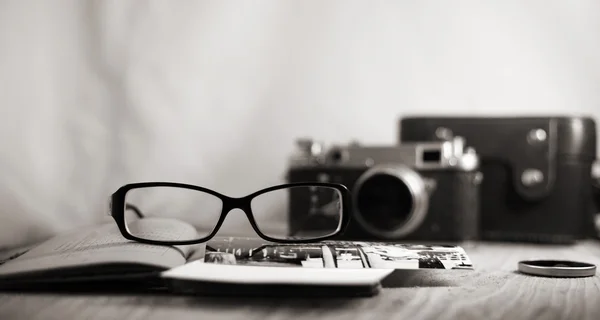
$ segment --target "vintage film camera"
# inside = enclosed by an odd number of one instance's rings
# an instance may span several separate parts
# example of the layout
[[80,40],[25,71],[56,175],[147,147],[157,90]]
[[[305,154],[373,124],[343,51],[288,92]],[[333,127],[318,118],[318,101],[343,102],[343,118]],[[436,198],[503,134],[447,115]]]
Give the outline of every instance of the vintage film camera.
[[577,240],[597,235],[594,225],[594,217],[598,210],[593,200],[594,194],[591,172],[593,163],[597,156],[596,145],[596,129],[594,119],[587,117],[428,117],[409,116],[399,119],[399,145],[419,141],[442,141],[457,135],[466,138],[471,146],[476,148],[481,159],[481,168],[484,178],[481,188],[481,239],[491,240],[554,243],[571,243]]
[[[308,139],[298,141],[300,152],[293,156],[287,174],[287,182],[315,181],[341,183],[348,187],[352,194],[351,219],[345,233],[337,238],[345,240],[375,240],[392,241],[396,240],[443,241],[464,241],[477,239],[479,229],[479,187],[482,177],[479,171],[479,158],[474,149],[465,147],[464,139],[456,137],[449,141],[408,143],[396,146],[362,146],[356,143],[324,149],[323,145]],[[312,228],[329,228],[326,209],[328,201],[318,194],[313,194],[307,197],[289,196],[289,226],[293,231],[301,221]],[[310,223],[303,222],[310,218]]]

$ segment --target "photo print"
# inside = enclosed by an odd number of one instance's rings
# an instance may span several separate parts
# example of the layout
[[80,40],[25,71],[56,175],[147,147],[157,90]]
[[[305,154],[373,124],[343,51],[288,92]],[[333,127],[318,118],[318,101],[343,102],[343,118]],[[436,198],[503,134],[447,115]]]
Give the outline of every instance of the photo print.
[[357,269],[366,268],[399,269],[473,269],[473,266],[464,249],[458,246],[442,245],[397,244],[378,242],[336,241],[327,241],[303,244],[286,244],[270,243],[260,239],[250,238],[216,238],[207,243],[204,259],[204,263],[290,267]]

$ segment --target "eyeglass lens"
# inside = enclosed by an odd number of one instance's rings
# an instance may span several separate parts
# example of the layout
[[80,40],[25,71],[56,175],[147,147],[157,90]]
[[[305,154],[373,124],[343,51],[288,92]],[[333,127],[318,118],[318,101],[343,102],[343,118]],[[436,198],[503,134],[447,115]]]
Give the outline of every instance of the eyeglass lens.
[[[130,189],[125,196],[125,221],[128,232],[138,238],[157,241],[190,241],[204,238],[214,232],[223,210],[223,202],[220,198],[209,193],[191,189],[172,187],[146,187]],[[262,193],[251,200],[250,205],[257,229],[265,236],[280,240],[307,240],[332,235],[341,228],[342,218],[342,197],[338,189],[321,186],[295,186]],[[227,219],[248,219],[237,210],[228,214]]]

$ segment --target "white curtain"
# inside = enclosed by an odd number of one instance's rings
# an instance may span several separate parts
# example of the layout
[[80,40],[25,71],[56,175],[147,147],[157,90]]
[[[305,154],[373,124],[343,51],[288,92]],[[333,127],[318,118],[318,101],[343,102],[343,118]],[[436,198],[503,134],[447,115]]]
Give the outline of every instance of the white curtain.
[[[0,247],[19,245],[105,218],[107,196],[122,184],[135,181],[169,180],[204,185],[235,197],[281,181],[297,137],[310,136],[323,141],[343,143],[356,138],[365,143],[396,143],[398,117],[409,114],[588,114],[600,118],[600,2],[595,0],[421,1],[5,1],[0,1],[0,170]],[[230,219],[229,228],[248,226],[242,219]]]

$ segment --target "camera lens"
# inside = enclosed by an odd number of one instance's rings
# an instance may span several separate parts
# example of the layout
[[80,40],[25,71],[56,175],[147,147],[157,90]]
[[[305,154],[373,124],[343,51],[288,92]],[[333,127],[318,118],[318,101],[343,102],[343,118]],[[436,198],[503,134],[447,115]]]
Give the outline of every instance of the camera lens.
[[357,207],[360,212],[369,213],[362,218],[375,227],[385,230],[394,230],[400,225],[406,222],[414,205],[411,192],[403,181],[391,175],[379,173],[372,176],[363,183],[360,190],[357,194]]
[[356,222],[370,234],[377,237],[391,239],[400,238],[409,234],[417,228],[425,217],[428,205],[428,197],[424,182],[418,173],[403,165],[389,165],[387,166],[377,166],[364,173],[357,182],[354,189],[354,209]]

